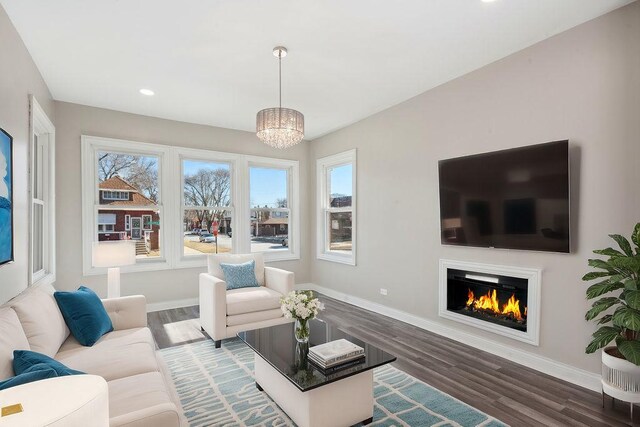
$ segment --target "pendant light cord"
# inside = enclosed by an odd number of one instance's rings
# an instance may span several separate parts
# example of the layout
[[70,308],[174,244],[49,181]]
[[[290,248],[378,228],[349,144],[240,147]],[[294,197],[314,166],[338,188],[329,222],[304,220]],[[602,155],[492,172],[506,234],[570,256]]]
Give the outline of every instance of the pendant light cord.
[[281,64],[282,54],[281,50],[278,54],[279,66],[279,105],[280,109],[282,107],[282,103],[281,101],[282,97],[281,72]]

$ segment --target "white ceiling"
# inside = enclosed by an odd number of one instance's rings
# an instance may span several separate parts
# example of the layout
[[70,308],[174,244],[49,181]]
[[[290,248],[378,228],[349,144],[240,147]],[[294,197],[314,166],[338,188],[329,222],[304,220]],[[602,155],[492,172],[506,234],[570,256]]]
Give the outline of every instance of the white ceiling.
[[[201,124],[254,131],[256,111],[277,105],[277,60],[271,55],[272,47],[282,44],[290,50],[283,62],[283,105],[303,111],[306,121],[306,139],[312,139],[345,126],[632,1],[628,0],[497,0],[489,4],[478,0],[163,0],[0,0],[24,41],[56,100],[65,101]],[[139,88],[150,88],[157,94],[149,98],[138,93]]]

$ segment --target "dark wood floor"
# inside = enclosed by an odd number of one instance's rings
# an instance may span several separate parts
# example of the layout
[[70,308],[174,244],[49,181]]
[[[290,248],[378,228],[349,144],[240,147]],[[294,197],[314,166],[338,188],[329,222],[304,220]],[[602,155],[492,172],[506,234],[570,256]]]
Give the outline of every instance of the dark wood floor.
[[[617,401],[612,409],[612,402],[608,397],[603,410],[601,395],[522,366],[463,344],[413,326],[321,295],[326,308],[319,318],[339,325],[345,332],[375,345],[397,356],[396,367],[449,394],[513,426],[619,426],[632,425],[629,419],[629,405]],[[198,320],[198,306],[149,313],[148,319],[158,347],[164,348],[210,338],[201,332]]]

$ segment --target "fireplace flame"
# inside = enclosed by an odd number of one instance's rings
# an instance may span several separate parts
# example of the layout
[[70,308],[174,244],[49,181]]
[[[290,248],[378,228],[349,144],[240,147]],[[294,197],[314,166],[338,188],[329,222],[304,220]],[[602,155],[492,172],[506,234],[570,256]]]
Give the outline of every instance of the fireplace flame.
[[[524,319],[521,314],[520,307],[520,302],[515,298],[515,294],[512,294],[508,301],[500,307],[497,297],[497,290],[488,291],[486,295],[482,295],[476,299],[473,291],[469,288],[468,293],[467,307],[472,307],[478,310],[483,310],[492,312],[496,314],[508,315],[519,321],[523,321]],[[527,312],[527,308],[525,306],[524,311],[526,317]]]

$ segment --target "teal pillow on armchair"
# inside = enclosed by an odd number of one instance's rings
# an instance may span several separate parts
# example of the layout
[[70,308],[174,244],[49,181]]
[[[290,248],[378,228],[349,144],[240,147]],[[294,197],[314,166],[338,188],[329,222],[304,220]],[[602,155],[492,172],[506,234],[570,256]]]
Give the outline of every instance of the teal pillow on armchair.
[[259,284],[256,278],[255,271],[255,260],[251,260],[247,262],[239,264],[220,263],[220,267],[224,273],[225,278],[224,278],[227,285],[227,290],[249,287],[259,287]]
[[69,329],[78,342],[84,346],[93,346],[104,334],[113,331],[113,325],[99,297],[89,288],[82,286],[77,291],[71,292],[55,292],[54,297]]
[[13,368],[16,375],[18,376],[25,373],[30,372],[37,366],[41,369],[48,368],[54,370],[57,376],[75,375],[84,374],[83,372],[72,369],[48,356],[40,353],[28,350],[13,350]]

